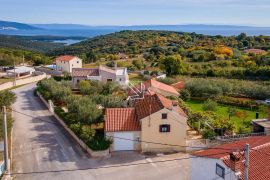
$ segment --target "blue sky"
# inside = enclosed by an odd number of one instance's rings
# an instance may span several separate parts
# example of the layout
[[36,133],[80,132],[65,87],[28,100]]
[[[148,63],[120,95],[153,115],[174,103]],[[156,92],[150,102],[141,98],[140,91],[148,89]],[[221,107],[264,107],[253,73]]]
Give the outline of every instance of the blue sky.
[[94,25],[134,25],[157,24],[219,24],[242,25],[267,26],[270,27],[270,0],[0,0],[0,19],[5,20],[29,23],[68,23]]

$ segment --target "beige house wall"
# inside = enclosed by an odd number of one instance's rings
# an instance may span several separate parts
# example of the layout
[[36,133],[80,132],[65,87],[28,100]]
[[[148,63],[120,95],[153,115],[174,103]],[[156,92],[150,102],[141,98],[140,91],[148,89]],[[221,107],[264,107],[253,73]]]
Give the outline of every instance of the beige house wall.
[[107,82],[108,79],[112,79],[113,82],[117,81],[116,80],[116,74],[114,73],[109,72],[102,70],[99,71],[100,74],[99,74],[101,77],[101,81],[106,82]]
[[80,58],[76,57],[74,58],[73,59],[69,61],[65,61],[57,60],[56,63],[57,67],[60,67],[60,69],[57,69],[64,72],[66,72],[71,73],[73,68],[82,68],[82,60]]
[[[141,119],[141,142],[142,140],[141,146],[142,152],[163,152],[180,151],[184,151],[187,149],[186,148],[182,146],[186,146],[186,138],[187,122],[187,118],[183,116],[172,110],[164,109],[161,110],[145,118]],[[170,132],[160,132],[159,129],[161,124],[169,124],[170,126]],[[162,119],[162,113],[167,113],[167,119]],[[158,144],[146,143],[148,142],[153,142],[160,143],[162,144]],[[163,144],[167,144],[174,145],[176,146],[160,145]]]

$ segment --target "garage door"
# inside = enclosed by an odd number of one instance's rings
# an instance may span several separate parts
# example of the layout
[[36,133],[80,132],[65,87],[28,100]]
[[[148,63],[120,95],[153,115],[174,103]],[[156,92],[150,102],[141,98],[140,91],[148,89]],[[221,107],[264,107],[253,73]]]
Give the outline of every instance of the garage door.
[[[114,151],[132,150],[134,150],[134,142],[136,141],[130,141],[133,140],[134,140],[134,136],[133,133],[125,132],[121,133],[114,133],[114,142],[113,140],[114,146]],[[130,139],[132,140],[123,140],[125,139]],[[122,139],[119,138],[124,138]]]

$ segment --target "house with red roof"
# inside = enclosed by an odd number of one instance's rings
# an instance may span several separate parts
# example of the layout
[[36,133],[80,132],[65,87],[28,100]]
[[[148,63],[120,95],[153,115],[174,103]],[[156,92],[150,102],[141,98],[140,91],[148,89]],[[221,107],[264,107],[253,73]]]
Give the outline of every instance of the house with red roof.
[[181,90],[185,88],[185,82],[184,81],[181,81],[177,82],[173,84],[170,85],[175,88],[177,91]]
[[[162,152],[185,151],[186,141],[187,117],[183,111],[178,105],[179,104],[159,94],[152,94],[150,95],[145,95],[143,99],[138,99],[134,102],[134,106],[130,108],[107,108],[105,112],[105,134],[113,140],[113,143],[111,147],[111,151],[132,150],[140,150],[143,152]],[[167,145],[169,144],[173,144],[175,146]]]
[[64,56],[60,56],[55,59],[56,66],[57,70],[64,72],[72,73],[72,69],[75,68],[82,68],[82,60],[79,58],[75,56],[67,55],[62,55]]
[[175,88],[171,86],[158,81],[157,80],[153,78],[135,86],[130,88],[128,92],[128,95],[131,97],[136,98],[146,94],[159,94],[166,97],[170,96],[179,97],[179,92]]
[[252,48],[254,49],[247,49],[243,51],[248,54],[252,54],[261,55],[266,53],[266,51],[260,49],[256,49]]
[[233,142],[193,153],[191,160],[191,180],[210,180],[214,179],[237,180],[244,180],[244,162],[245,164],[244,148],[247,143],[250,147],[249,153],[248,174],[249,180],[265,180],[270,178],[270,173],[269,169],[270,165],[270,136],[257,136],[246,138]]

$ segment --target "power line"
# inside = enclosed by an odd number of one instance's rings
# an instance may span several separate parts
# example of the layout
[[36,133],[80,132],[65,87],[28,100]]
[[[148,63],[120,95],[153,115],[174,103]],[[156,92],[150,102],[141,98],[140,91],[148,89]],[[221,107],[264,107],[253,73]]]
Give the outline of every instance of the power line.
[[160,160],[148,162],[134,163],[123,164],[117,165],[104,166],[94,167],[81,168],[71,169],[56,170],[42,171],[24,172],[11,173],[11,175],[19,175],[36,174],[52,173],[65,172],[79,171],[92,170],[104,169],[111,168],[127,167],[132,166],[145,165],[155,163],[160,163],[176,161],[186,160],[198,158],[205,157],[213,156],[218,155],[225,154],[223,153],[218,153],[214,154],[210,154],[206,156],[195,156],[182,158],[178,158],[166,160]]
[[[133,139],[123,138],[114,136],[110,136],[106,135],[107,137],[119,139],[130,141],[140,142],[145,143],[161,145],[168,146],[181,147],[186,148],[203,149],[216,149],[225,150],[238,151],[242,149],[237,148],[239,149],[225,148],[209,147],[210,148],[199,146],[190,146],[178,145],[162,143],[150,141],[135,140]],[[35,117],[31,115],[26,114],[13,109],[9,109],[15,112],[32,118],[36,119],[59,126],[59,124],[54,122],[52,122],[36,117]]]
[[[207,157],[213,156],[216,155],[224,155],[224,154],[232,152],[232,150],[235,150],[240,151],[240,149],[235,149],[217,148],[208,148],[211,149],[217,149],[228,150],[230,151],[225,151],[221,153],[212,154],[201,156],[198,155],[184,158],[179,158],[167,160],[154,161],[150,162],[134,163],[118,165],[105,166],[95,167],[82,168],[72,169],[55,170],[51,171],[40,171],[32,172],[16,173],[12,173],[12,175],[22,175],[31,174],[50,173],[64,172],[75,171],[79,171],[95,169],[113,168],[120,167],[124,167],[140,165],[155,163],[160,163],[174,161],[186,160],[194,158]],[[53,122],[47,121],[43,119],[26,114],[13,109],[10,109],[13,111],[26,116],[40,120],[44,122],[50,123],[55,125],[59,125],[57,123]],[[166,144],[153,142],[141,141],[140,142],[159,144],[170,146],[179,146],[179,145]],[[117,138],[132,141],[139,141],[137,140],[127,139],[125,138],[115,137],[113,138]],[[180,147],[202,148],[201,147],[183,146]],[[112,136],[107,136],[109,137],[114,137]]]

